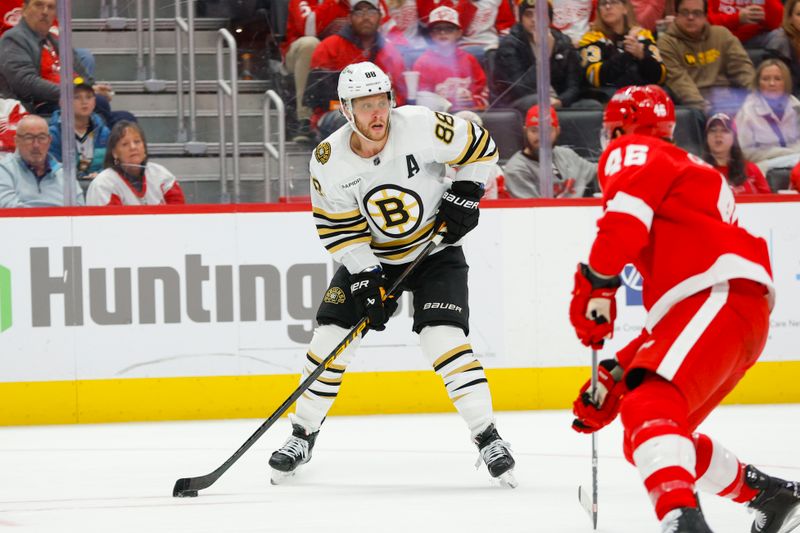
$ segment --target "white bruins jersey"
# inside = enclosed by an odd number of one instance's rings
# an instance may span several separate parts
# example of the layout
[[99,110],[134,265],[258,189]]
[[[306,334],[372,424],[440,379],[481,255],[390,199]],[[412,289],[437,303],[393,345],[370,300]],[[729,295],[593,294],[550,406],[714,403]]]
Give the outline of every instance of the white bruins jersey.
[[455,179],[485,183],[498,158],[498,151],[489,133],[480,126],[449,114],[434,112],[425,107],[408,105],[390,111],[388,140],[382,151],[374,157],[363,158],[355,154],[350,147],[351,127],[346,124],[317,146],[310,161],[311,197],[316,228],[326,249],[353,274],[379,263],[400,264],[412,261],[432,236],[435,217],[443,193],[451,184],[445,177],[448,166],[456,168]]

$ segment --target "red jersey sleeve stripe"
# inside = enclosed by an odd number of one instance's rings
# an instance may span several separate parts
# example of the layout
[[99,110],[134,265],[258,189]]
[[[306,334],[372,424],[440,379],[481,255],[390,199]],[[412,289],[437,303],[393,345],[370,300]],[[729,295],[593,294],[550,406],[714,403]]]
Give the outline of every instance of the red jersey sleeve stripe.
[[607,203],[606,212],[614,212],[627,214],[639,220],[645,227],[649,233],[653,222],[654,212],[652,208],[642,199],[624,192],[619,192]]

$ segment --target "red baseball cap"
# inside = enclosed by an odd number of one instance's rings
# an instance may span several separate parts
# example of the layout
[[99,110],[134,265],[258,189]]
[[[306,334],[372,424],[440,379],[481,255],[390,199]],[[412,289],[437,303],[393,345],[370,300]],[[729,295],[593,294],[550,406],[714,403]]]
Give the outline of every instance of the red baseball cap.
[[[534,126],[538,126],[539,122],[539,108],[538,104],[534,105],[528,110],[525,121],[525,126],[528,127]],[[554,108],[551,105],[550,109],[551,121],[551,125],[554,127],[558,127],[559,125],[558,117]]]

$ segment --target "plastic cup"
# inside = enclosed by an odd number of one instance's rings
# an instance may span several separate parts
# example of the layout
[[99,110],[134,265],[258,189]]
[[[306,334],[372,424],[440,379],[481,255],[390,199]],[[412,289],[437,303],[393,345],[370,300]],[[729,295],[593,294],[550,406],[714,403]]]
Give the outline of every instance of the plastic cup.
[[407,99],[410,101],[415,101],[419,84],[420,74],[418,71],[404,71],[403,75],[407,90]]

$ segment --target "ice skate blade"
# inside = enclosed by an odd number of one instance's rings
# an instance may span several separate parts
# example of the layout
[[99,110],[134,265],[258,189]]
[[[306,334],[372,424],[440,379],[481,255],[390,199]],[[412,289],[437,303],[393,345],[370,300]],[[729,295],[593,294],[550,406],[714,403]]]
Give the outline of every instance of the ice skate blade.
[[296,470],[289,472],[283,472],[272,468],[270,481],[271,485],[280,485],[288,481],[295,476]]
[[496,478],[499,482],[502,487],[513,489],[518,486],[518,482],[515,478],[511,469]]

